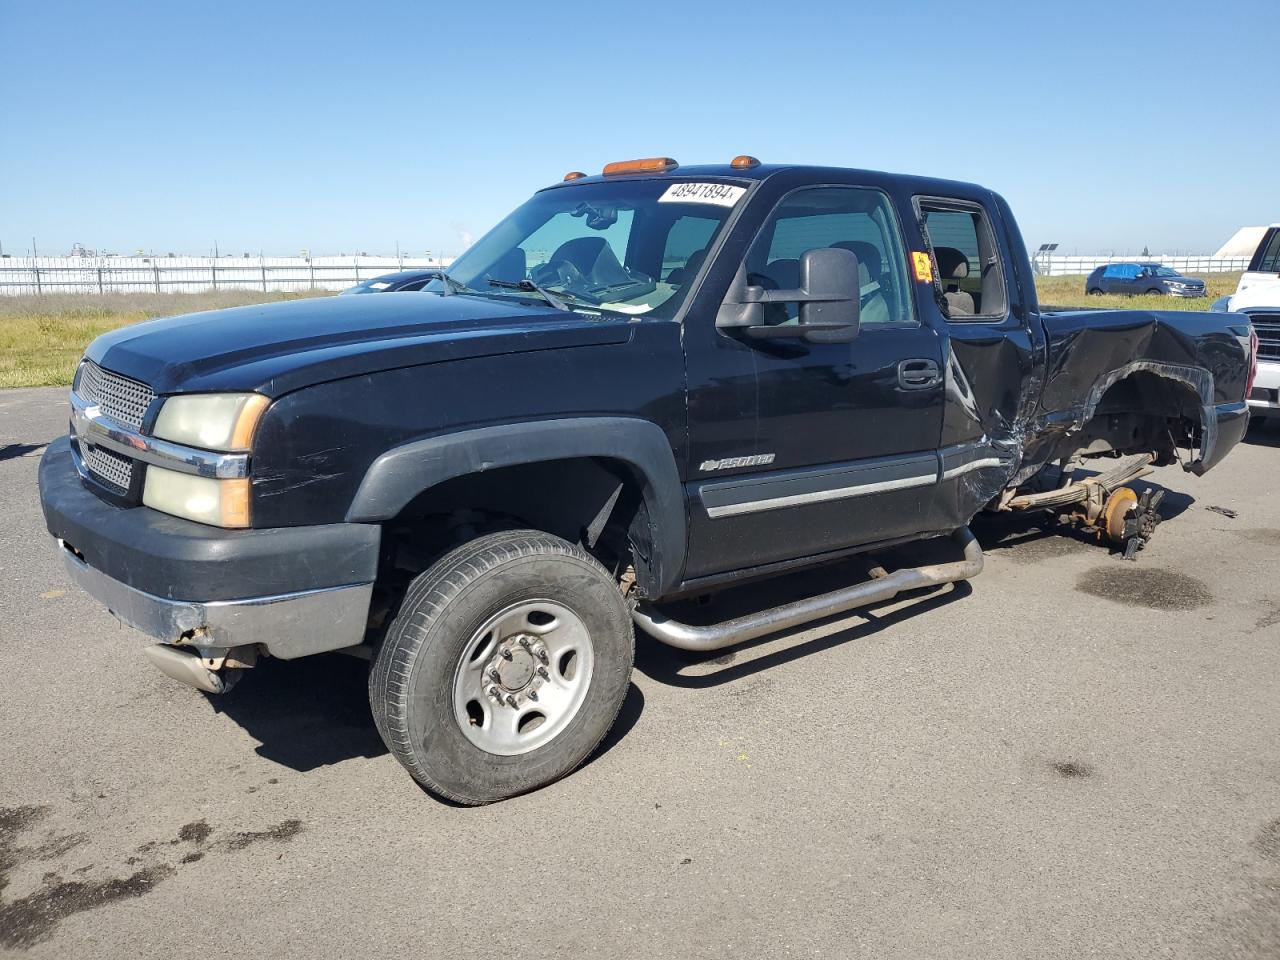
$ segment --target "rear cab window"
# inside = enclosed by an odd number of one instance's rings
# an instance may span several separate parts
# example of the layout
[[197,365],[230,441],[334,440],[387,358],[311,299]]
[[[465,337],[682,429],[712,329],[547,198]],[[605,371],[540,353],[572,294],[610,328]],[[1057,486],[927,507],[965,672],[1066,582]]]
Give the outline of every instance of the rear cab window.
[[933,197],[916,197],[916,207],[934,262],[934,281],[939,305],[946,317],[953,321],[1002,318],[1008,313],[1008,299],[1002,261],[986,211],[980,204],[965,200]]

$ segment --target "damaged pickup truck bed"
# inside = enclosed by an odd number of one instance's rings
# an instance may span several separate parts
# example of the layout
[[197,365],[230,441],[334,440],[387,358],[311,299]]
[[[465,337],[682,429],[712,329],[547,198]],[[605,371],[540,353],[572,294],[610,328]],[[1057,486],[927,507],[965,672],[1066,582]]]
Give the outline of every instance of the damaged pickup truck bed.
[[[481,804],[543,785],[575,769],[604,737],[622,704],[633,660],[633,625],[676,647],[708,651],[921,587],[975,576],[983,557],[966,525],[979,510],[1063,510],[1131,552],[1150,535],[1155,506],[1123,485],[1153,464],[1175,460],[1197,475],[1223,459],[1244,432],[1256,351],[1247,319],[1229,314],[1120,311],[1041,313],[1020,232],[1003,198],[975,185],[854,170],[764,164],[743,156],[728,165],[682,168],[667,159],[612,164],[599,176],[572,174],[519,207],[421,293],[301,301],[158,320],[106,334],[90,345],[71,390],[71,436],[49,446],[39,471],[44,512],[73,579],[150,640],[149,655],[167,673],[216,694],[265,655],[292,658],[341,648],[371,657],[370,707],[389,749],[423,786],[457,801]],[[724,623],[694,626],[670,618],[666,601],[896,543],[951,535],[963,556],[947,564],[883,571],[868,582]]]

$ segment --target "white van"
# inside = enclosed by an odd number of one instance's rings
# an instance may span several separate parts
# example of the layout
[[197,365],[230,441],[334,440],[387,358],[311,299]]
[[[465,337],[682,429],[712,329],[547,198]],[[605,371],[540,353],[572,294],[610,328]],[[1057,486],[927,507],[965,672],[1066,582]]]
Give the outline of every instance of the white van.
[[1235,293],[1214,303],[1213,310],[1241,312],[1249,316],[1259,338],[1258,373],[1248,401],[1253,417],[1280,417],[1280,224],[1272,224],[1262,238],[1246,272],[1242,275]]

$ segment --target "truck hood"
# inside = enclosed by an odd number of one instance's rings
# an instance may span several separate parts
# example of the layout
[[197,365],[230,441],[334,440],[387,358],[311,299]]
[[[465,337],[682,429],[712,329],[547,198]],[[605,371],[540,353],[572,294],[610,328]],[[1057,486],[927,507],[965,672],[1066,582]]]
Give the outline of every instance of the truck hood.
[[229,391],[256,391],[274,397],[311,384],[402,367],[495,354],[627,342],[636,320],[628,318],[586,316],[510,299],[502,300],[465,295],[445,296],[411,291],[362,297],[317,298],[212,311],[149,321],[107,333],[91,343],[85,355],[104,368],[149,384],[158,394]]

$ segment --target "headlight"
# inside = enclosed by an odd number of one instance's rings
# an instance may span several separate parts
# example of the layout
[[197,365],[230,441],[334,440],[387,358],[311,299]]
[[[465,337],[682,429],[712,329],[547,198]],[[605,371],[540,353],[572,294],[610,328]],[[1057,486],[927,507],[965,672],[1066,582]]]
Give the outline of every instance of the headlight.
[[[169,397],[163,402],[152,433],[159,439],[218,452],[239,453],[250,450],[257,425],[270,400],[259,393],[190,395]],[[216,479],[179,472],[151,464],[147,468],[143,492],[143,504],[156,510],[195,521],[226,528],[245,528],[249,526],[249,479]]]
[[199,522],[226,528],[245,528],[249,526],[249,479],[213,479],[172,471],[152,465],[147,468],[143,493],[143,504],[162,512]]
[[170,397],[164,400],[153,431],[156,437],[173,442],[217,451],[240,452],[249,450],[258,421],[269,402],[267,397],[257,394],[208,394]]

